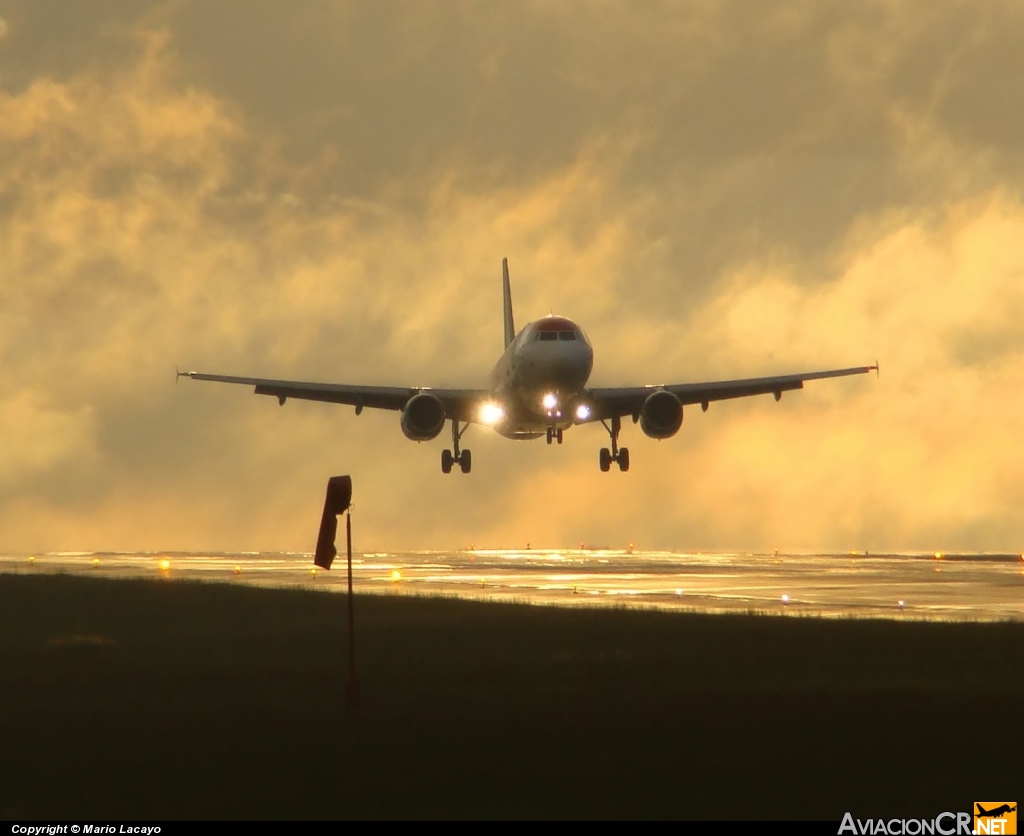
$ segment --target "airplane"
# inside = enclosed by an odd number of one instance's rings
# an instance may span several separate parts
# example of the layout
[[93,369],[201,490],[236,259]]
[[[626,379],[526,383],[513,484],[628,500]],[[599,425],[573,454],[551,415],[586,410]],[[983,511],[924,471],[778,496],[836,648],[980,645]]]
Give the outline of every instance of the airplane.
[[1007,813],[1016,811],[1017,805],[1011,806],[1008,804],[1004,804],[989,811],[985,810],[980,803],[976,803],[978,810],[977,817],[1004,817]]
[[507,257],[502,262],[505,351],[494,366],[487,388],[465,389],[381,386],[307,382],[210,374],[193,371],[175,373],[196,380],[255,386],[255,394],[274,396],[282,406],[290,398],[353,405],[357,416],[367,407],[400,412],[400,426],[407,439],[419,442],[435,439],[451,421],[452,448],[441,451],[441,471],[448,475],[456,464],[467,475],[472,467],[471,450],[459,448],[462,436],[472,423],[490,427],[506,438],[521,440],[545,437],[548,444],[562,443],[565,429],[600,422],[610,436],[610,446],[599,449],[599,470],[607,473],[615,462],[622,473],[630,469],[629,449],[618,445],[623,418],[630,417],[649,438],[664,439],[674,436],[682,426],[684,406],[700,404],[703,411],[714,401],[772,393],[778,402],[784,391],[801,389],[806,381],[877,372],[879,364],[840,369],[736,380],[623,387],[586,387],[593,367],[593,347],[581,327],[568,318],[552,314],[515,331]]

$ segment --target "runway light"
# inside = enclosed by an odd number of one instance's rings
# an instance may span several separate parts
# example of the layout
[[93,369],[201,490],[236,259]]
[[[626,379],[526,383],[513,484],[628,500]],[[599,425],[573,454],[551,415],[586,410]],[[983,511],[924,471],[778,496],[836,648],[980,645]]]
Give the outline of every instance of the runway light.
[[30,563],[34,563],[35,561],[35,556],[33,555],[34,556],[29,556],[28,560]]
[[905,607],[905,602],[903,599],[899,599],[901,600],[898,600],[897,604],[900,609],[904,609]]
[[317,568],[313,567],[310,571],[311,576],[316,576],[317,574]]
[[159,561],[159,566],[160,570],[165,572],[170,570],[171,564],[170,559],[164,558]]
[[683,594],[683,591],[680,587],[675,590],[675,595],[680,598]]
[[100,561],[98,557],[97,557],[93,559],[92,563],[94,567],[98,567],[100,563]]
[[242,569],[241,565],[236,564],[234,567],[234,572],[236,575],[241,574]]
[[790,602],[790,597],[788,593],[784,593],[781,597],[781,601],[784,605],[788,605]]
[[493,402],[487,402],[482,405],[479,411],[480,420],[487,425],[493,425],[498,423],[505,417],[505,411],[500,405]]
[[934,559],[939,560],[943,559],[944,555],[943,552],[939,551],[934,553]]
[[543,395],[542,402],[543,407],[548,410],[553,410],[556,406],[558,401],[555,394],[550,392]]
[[390,578],[393,583],[398,583],[403,578],[399,569],[393,569],[390,575]]

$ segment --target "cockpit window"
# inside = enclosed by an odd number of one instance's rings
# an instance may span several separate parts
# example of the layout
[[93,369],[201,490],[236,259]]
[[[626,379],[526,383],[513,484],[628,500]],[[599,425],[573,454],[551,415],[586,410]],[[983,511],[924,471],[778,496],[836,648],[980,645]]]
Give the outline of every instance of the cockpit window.
[[538,341],[557,341],[574,342],[578,341],[588,344],[586,336],[572,321],[563,317],[549,316],[535,322],[530,326],[534,330],[530,339]]

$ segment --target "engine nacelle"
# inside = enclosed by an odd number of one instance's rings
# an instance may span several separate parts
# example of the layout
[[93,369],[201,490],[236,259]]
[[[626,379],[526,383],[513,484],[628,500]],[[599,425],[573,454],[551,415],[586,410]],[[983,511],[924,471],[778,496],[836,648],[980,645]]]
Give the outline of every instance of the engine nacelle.
[[678,397],[669,391],[662,390],[655,392],[648,396],[644,402],[640,412],[640,425],[643,432],[651,438],[662,439],[674,436],[680,429],[683,419],[683,412],[682,405]]
[[442,431],[446,418],[445,410],[441,401],[434,395],[427,393],[419,393],[409,399],[402,411],[401,418],[401,427],[403,432],[408,439],[416,441],[425,441],[433,439]]

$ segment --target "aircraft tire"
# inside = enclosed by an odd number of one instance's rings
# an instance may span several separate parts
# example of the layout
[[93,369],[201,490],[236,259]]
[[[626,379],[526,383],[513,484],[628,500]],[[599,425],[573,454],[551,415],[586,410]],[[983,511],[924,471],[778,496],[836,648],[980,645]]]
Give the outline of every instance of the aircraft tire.
[[472,464],[472,459],[470,450],[466,449],[461,452],[459,462],[462,473],[466,474],[470,473]]
[[628,472],[630,461],[628,448],[621,448],[618,455],[618,461],[620,472]]
[[444,449],[441,454],[441,467],[443,474],[450,474],[453,466],[453,457],[452,452],[448,449]]
[[560,446],[563,442],[563,428],[558,428],[555,432],[555,438]]
[[609,448],[601,448],[599,458],[600,468],[602,472],[607,472],[610,470],[611,462],[611,454]]

